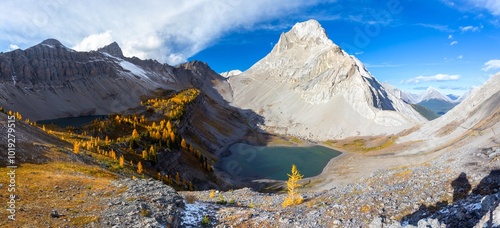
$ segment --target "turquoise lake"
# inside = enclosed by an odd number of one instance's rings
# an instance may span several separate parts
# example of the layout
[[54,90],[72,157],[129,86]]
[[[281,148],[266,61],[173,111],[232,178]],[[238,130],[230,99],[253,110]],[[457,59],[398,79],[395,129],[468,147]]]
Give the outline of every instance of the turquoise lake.
[[229,174],[242,177],[246,177],[258,179],[263,179],[288,180],[287,174],[290,173],[292,164],[296,165],[299,171],[305,178],[315,176],[321,173],[323,169],[331,159],[341,154],[341,152],[322,146],[300,147],[294,147],[274,146],[270,147],[254,146],[242,143],[231,145],[230,149],[231,155],[227,157],[222,158],[221,162],[222,168],[226,170]]

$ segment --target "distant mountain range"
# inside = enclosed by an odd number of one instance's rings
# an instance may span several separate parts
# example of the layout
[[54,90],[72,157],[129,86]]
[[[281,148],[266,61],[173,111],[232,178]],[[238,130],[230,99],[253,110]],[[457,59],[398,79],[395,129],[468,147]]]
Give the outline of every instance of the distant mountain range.
[[403,91],[391,85],[384,84],[385,87],[390,89],[390,91],[405,102],[409,104],[422,106],[430,110],[439,116],[440,116],[446,113],[466,98],[470,94],[471,90],[470,90],[461,96],[451,94],[447,95],[444,95],[434,88],[433,87],[429,87],[424,91],[420,94],[414,94]]

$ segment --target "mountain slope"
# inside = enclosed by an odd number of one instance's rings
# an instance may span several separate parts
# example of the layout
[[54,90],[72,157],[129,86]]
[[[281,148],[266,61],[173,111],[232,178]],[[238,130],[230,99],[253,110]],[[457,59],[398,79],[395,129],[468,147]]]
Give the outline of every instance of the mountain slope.
[[435,112],[421,105],[415,104],[411,104],[412,107],[423,116],[427,119],[429,120],[433,120],[439,117]]
[[328,38],[324,30],[317,21],[311,20],[301,23],[297,23],[289,32],[282,34],[278,42],[270,53],[246,71],[238,76],[228,78],[234,94],[230,101],[235,106],[252,110],[265,118],[265,129],[280,133],[288,134],[315,140],[323,140],[361,135],[389,134],[398,132],[426,120],[408,105],[387,92],[381,84],[368,72],[360,61],[344,52]]

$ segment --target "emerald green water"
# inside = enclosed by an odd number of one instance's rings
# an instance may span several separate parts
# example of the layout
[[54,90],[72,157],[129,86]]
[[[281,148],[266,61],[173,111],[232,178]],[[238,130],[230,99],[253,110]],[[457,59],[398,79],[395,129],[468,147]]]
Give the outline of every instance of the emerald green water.
[[108,117],[105,115],[95,115],[93,116],[72,117],[66,118],[53,119],[47,120],[43,120],[37,121],[37,125],[55,125],[62,128],[65,128],[69,126],[77,127],[81,127],[87,124],[90,124],[93,120],[98,119],[103,119]]
[[264,178],[268,179],[283,180],[288,180],[287,174],[290,173],[292,164],[295,164],[300,172],[305,177],[311,177],[320,174],[328,162],[333,158],[341,154],[341,152],[321,146],[301,147],[264,147],[254,146],[242,143],[231,145],[230,149],[231,155],[227,157],[222,158],[221,163],[223,168],[232,175],[260,179]]

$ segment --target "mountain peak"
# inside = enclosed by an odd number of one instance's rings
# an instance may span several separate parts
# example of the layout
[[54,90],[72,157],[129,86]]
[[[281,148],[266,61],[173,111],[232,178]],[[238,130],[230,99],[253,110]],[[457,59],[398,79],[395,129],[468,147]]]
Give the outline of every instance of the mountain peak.
[[331,42],[328,37],[326,32],[319,22],[313,19],[310,19],[310,20],[303,22],[296,23],[292,28],[287,34],[291,35],[292,33],[299,40],[308,40],[306,41],[314,40],[316,43],[321,44],[325,44],[329,42]]
[[428,91],[432,91],[430,92],[434,91],[438,92],[434,87],[430,86],[425,90]]
[[431,86],[429,86],[426,91],[425,90],[421,96],[421,102],[424,101],[436,99],[437,100],[442,100],[447,102],[451,102],[451,99],[448,97],[440,93],[438,90]]
[[123,58],[124,58],[122,51],[119,45],[115,42],[112,43],[108,45],[98,49],[97,51],[102,52],[104,52],[116,57]]
[[61,42],[56,39],[50,38],[51,39],[47,39],[41,42],[40,44],[55,46],[64,46]]
[[275,46],[273,50],[274,54],[278,54],[282,52],[290,49],[294,49],[294,47],[299,47],[307,49],[324,48],[339,48],[328,37],[324,28],[320,25],[318,21],[312,19],[307,21],[297,23],[293,26],[291,30],[285,33],[282,33],[277,44]]

